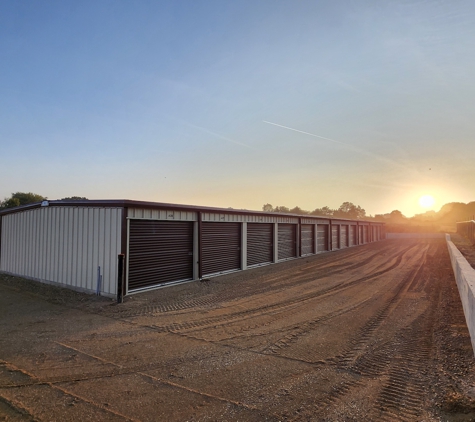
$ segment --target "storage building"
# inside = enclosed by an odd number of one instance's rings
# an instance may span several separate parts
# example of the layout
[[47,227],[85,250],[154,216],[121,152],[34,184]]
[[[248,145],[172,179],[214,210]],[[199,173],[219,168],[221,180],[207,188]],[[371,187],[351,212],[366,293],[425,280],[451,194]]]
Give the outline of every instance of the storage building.
[[126,295],[187,281],[191,281],[310,255],[360,245],[385,238],[384,223],[275,213],[122,200],[85,200],[81,201],[49,201],[0,211],[0,272],[7,273],[88,292],[95,292],[111,297]]

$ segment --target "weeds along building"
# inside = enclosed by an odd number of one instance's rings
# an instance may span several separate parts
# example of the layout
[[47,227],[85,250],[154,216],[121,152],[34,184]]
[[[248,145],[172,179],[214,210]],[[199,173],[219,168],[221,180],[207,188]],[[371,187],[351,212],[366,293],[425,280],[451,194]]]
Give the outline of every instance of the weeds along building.
[[49,201],[0,211],[0,271],[6,273],[79,290],[113,297],[131,294],[187,281],[191,281],[310,255],[354,246],[384,239],[384,223],[240,210],[121,200],[85,200],[81,201]]

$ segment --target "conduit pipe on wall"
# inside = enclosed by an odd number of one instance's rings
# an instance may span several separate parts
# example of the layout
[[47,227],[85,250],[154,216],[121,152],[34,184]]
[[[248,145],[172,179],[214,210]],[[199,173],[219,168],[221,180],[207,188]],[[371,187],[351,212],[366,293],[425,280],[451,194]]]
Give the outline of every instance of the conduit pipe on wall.
[[102,281],[101,268],[102,267],[98,266],[97,271],[97,280],[96,295],[99,296],[100,296],[102,287]]

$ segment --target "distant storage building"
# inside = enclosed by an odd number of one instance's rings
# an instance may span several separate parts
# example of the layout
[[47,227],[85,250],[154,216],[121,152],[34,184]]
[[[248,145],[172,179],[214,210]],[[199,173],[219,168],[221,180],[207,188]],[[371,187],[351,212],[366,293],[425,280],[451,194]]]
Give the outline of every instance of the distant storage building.
[[178,283],[246,269],[319,253],[363,244],[384,239],[384,223],[275,213],[122,200],[86,200],[82,201],[49,201],[0,211],[0,272],[7,273],[92,293],[96,292],[108,296],[127,295]]

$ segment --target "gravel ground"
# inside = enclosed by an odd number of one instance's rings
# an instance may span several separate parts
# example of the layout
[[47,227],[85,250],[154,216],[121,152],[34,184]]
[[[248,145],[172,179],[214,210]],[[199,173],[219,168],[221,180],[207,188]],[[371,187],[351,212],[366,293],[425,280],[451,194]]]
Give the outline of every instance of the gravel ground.
[[451,268],[445,240],[428,240],[390,240],[319,255],[127,297],[121,306],[108,299],[87,295],[0,274],[0,420],[87,421],[391,421],[475,421],[475,360]]

